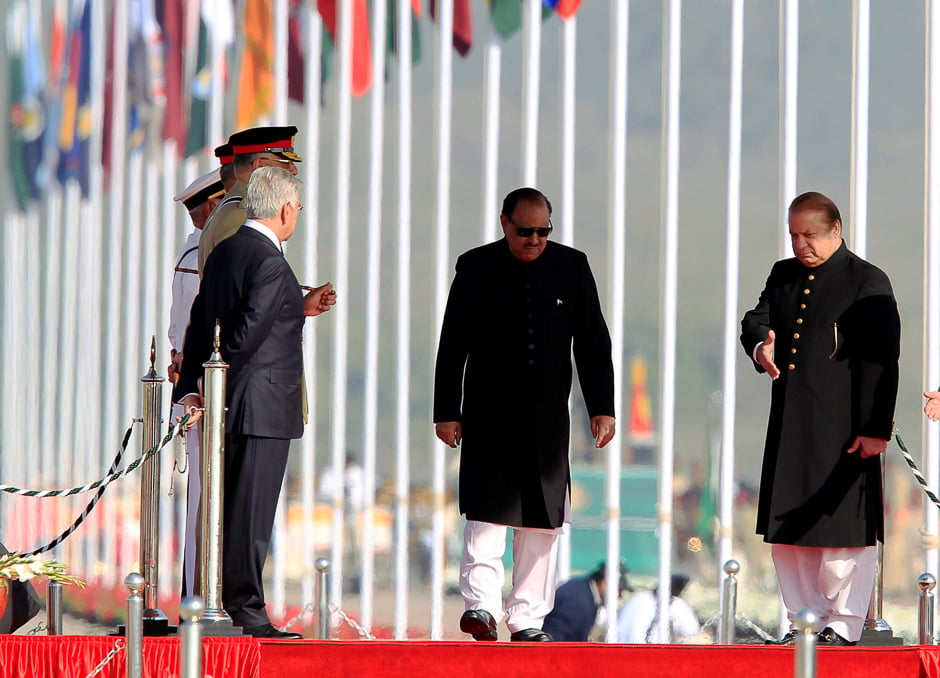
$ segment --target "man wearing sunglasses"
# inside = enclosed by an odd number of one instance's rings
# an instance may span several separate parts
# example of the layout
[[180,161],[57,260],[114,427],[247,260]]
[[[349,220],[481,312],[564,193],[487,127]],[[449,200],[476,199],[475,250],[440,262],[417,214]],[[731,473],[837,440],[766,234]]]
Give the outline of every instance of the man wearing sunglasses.
[[[571,388],[573,351],[595,446],[604,448],[615,432],[611,343],[591,270],[584,253],[548,240],[552,230],[550,201],[535,188],[519,188],[505,196],[500,217],[504,239],[465,252],[458,260],[442,326],[435,374],[434,417],[437,438],[452,447],[462,444],[459,479],[460,512],[467,518],[459,584],[466,605],[459,627],[478,641],[497,641],[497,625],[504,616],[513,641],[551,641],[551,636],[541,630],[544,618],[553,608],[557,546],[564,522],[570,521],[569,421],[568,400]],[[513,586],[504,602],[502,595],[504,572],[502,562],[508,527],[513,527]]]

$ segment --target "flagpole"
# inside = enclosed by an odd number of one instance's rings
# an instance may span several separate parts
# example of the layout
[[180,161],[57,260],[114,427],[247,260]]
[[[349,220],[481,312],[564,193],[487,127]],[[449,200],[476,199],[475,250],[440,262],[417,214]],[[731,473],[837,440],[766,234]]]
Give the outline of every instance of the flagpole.
[[287,51],[289,40],[288,23],[289,15],[288,0],[274,0],[274,62],[273,66],[274,80],[274,125],[286,125],[288,116],[288,56]]
[[344,543],[343,487],[345,478],[344,463],[346,448],[346,391],[347,379],[346,368],[348,348],[349,287],[348,282],[351,118],[352,33],[353,11],[352,0],[339,0],[338,34],[337,45],[340,54],[337,85],[337,128],[336,195],[335,289],[347,299],[346,303],[337,304],[334,310],[333,383],[331,424],[332,428],[332,466],[339,490],[334,493],[330,589],[330,601],[339,608],[341,603]]
[[[562,66],[561,108],[562,112],[561,133],[562,140],[561,169],[560,241],[570,246],[574,245],[574,201],[575,97],[577,18],[573,16],[562,22],[562,38],[561,42]],[[559,541],[558,565],[557,572],[559,581],[567,581],[571,575],[571,536],[570,525],[566,525]],[[574,400],[573,395],[569,395],[568,408],[571,413]],[[569,459],[571,458],[572,444],[569,435]]]
[[742,100],[743,64],[743,0],[733,0],[731,11],[731,38],[728,159],[727,220],[726,243],[724,347],[722,387],[722,430],[721,439],[717,581],[722,582],[725,576],[723,566],[733,556],[733,523],[736,394],[736,367],[738,324],[739,258],[741,199]]
[[[304,189],[304,204],[308,207],[300,214],[304,221],[304,241],[303,264],[304,278],[314,284],[318,284],[317,245],[320,214],[318,197],[319,193],[320,132],[321,112],[320,102],[321,84],[320,56],[322,47],[322,21],[313,4],[316,0],[307,0],[304,6],[307,20],[305,86],[304,129],[300,137],[304,144],[306,161]],[[316,405],[318,364],[316,358],[317,339],[316,320],[304,324],[303,349],[309,418],[301,442],[301,486],[303,510],[302,551],[307,558],[301,584],[303,602],[313,601],[315,594],[315,572],[312,566],[316,559],[314,534],[317,421],[317,409]]]
[[853,37],[852,91],[850,227],[851,231],[850,246],[858,256],[865,258],[867,254],[868,188],[869,96],[870,54],[870,0],[853,0]]
[[398,230],[396,296],[397,300],[396,337],[396,466],[395,499],[396,503],[395,532],[395,610],[394,631],[396,640],[407,639],[409,573],[408,542],[410,469],[411,457],[410,445],[411,293],[410,277],[411,271],[412,96],[412,12],[410,0],[397,0],[398,56],[398,137]]
[[780,4],[780,102],[780,155],[782,164],[780,178],[780,207],[782,218],[779,245],[779,258],[785,258],[789,252],[789,236],[787,222],[787,207],[796,194],[797,166],[797,117],[799,38],[799,0],[779,0]]
[[[442,0],[438,5],[437,84],[436,111],[436,152],[437,190],[434,219],[435,287],[435,308],[432,345],[436,345],[443,319],[448,287],[451,137],[452,120],[452,40],[454,21],[454,0]],[[432,530],[433,536],[431,582],[431,640],[442,639],[443,588],[444,584],[442,566],[445,561],[444,509],[445,505],[445,446],[432,435],[432,479],[433,497]]]
[[536,186],[537,180],[539,101],[542,6],[541,0],[525,0],[524,5],[525,18],[524,25],[525,48],[524,65],[523,104],[522,134],[523,138],[522,159],[522,183],[527,186]]
[[[681,0],[670,0],[665,10],[663,113],[664,123],[663,156],[663,221],[664,241],[663,282],[664,297],[663,302],[661,444],[659,490],[659,611],[669,611],[671,598],[670,583],[673,530],[672,518],[673,498],[676,368],[678,211],[680,136],[679,132],[681,45]],[[658,627],[660,644],[669,642],[668,613],[663,613]]]
[[490,22],[489,41],[486,47],[484,57],[484,93],[485,101],[483,203],[481,231],[481,242],[488,242],[498,236],[499,230],[497,226],[498,200],[498,169],[499,157],[501,64],[502,48],[500,40],[494,26]]
[[[363,627],[371,631],[373,619],[374,539],[374,511],[379,377],[378,372],[382,231],[382,193],[383,171],[385,81],[388,3],[383,0],[373,3],[372,52],[372,71],[374,75],[371,98],[370,134],[371,144],[369,179],[366,322],[363,452],[364,485],[363,490],[361,549],[361,572],[360,613]],[[399,55],[399,59],[409,59],[411,54]]]
[[[926,5],[926,22],[925,69],[926,82],[925,103],[925,130],[924,239],[925,269],[924,273],[925,363],[925,391],[935,391],[940,385],[940,5],[929,1]],[[922,542],[925,546],[925,572],[937,572],[940,567],[940,551],[937,546],[940,527],[940,515],[931,503],[923,501],[924,527]],[[940,483],[940,427],[935,423],[925,422],[924,449],[924,475],[929,487],[936,488]]]
[[[613,76],[613,91],[610,96],[610,115],[611,119],[609,161],[609,226],[610,245],[609,264],[612,355],[615,366],[622,363],[624,335],[624,284],[626,225],[626,172],[628,97],[627,80],[630,0],[618,0],[611,4],[611,72]],[[620,519],[620,483],[623,434],[609,442],[607,453],[606,506],[607,549],[605,578],[609,581],[619,581]],[[615,616],[617,587],[607,587],[605,602],[609,621],[605,638],[608,643],[616,642],[616,630]],[[614,389],[615,419],[622,422],[623,381],[622,370],[615,370]]]

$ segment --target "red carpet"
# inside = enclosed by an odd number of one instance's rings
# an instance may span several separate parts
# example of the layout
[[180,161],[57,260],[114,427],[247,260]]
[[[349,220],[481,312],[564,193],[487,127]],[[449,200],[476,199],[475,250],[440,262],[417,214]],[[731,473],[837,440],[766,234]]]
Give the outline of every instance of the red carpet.
[[[701,645],[641,646],[555,643],[536,644],[406,641],[259,641],[249,638],[208,638],[204,640],[204,675],[219,678],[283,678],[287,676],[315,676],[319,678],[455,678],[466,674],[481,678],[524,678],[530,676],[573,678],[617,676],[721,678],[753,678],[757,676],[793,676],[794,649],[757,646],[707,646]],[[0,678],[84,678],[106,657],[120,638],[93,636],[0,636]],[[940,647],[821,648],[817,655],[817,677],[848,676],[855,678],[940,678]],[[178,677],[179,641],[175,638],[147,638],[144,647],[144,675],[148,678]],[[121,650],[98,675],[104,678],[124,678],[126,658]]]

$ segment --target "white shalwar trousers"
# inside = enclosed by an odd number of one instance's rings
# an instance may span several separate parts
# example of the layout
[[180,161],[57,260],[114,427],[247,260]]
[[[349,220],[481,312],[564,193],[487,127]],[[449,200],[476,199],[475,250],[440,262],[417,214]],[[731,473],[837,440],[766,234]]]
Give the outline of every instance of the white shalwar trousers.
[[832,548],[822,547],[805,547],[772,543],[772,555],[782,599],[787,610],[787,616],[792,625],[797,614],[804,609],[812,609],[820,618],[819,630],[828,627],[851,642],[859,640],[869,610],[877,564],[877,546]]
[[[512,585],[505,602],[505,615],[508,628],[513,632],[529,629],[541,629],[544,618],[552,610],[554,603],[558,540],[563,528],[547,529],[513,527],[513,558]],[[468,520],[464,530],[464,547],[461,562],[459,586],[467,610],[482,609],[492,614],[498,623],[502,620],[504,608],[502,594],[505,576],[502,558],[505,550],[508,526]]]

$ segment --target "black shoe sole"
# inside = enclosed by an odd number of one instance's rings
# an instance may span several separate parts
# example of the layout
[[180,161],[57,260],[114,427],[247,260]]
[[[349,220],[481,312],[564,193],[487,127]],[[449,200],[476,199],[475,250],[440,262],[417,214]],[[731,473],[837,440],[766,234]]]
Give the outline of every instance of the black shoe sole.
[[498,640],[498,635],[497,631],[489,626],[485,621],[472,617],[462,617],[460,621],[460,630],[465,633],[470,634],[476,641],[494,641]]

